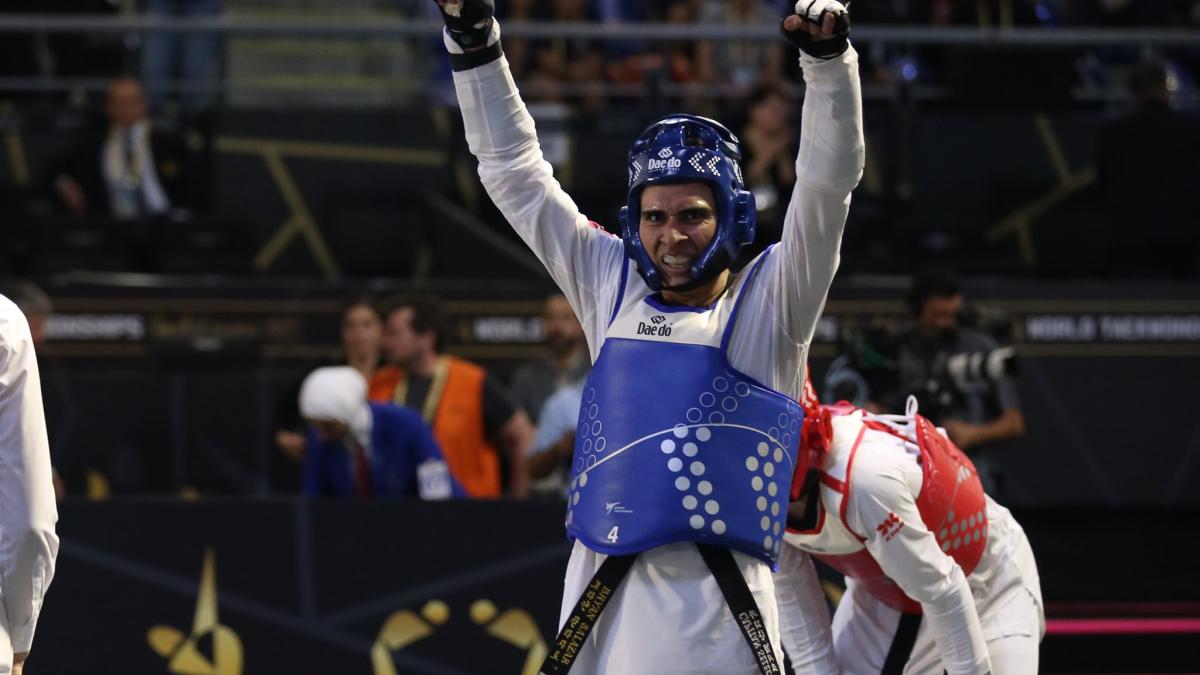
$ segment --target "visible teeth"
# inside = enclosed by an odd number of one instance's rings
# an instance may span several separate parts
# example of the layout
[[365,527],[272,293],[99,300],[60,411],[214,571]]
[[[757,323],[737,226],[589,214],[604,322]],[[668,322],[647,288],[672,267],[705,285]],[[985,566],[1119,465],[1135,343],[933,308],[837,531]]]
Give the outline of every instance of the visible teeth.
[[665,264],[672,265],[690,265],[691,261],[691,257],[682,256],[664,255],[662,259]]

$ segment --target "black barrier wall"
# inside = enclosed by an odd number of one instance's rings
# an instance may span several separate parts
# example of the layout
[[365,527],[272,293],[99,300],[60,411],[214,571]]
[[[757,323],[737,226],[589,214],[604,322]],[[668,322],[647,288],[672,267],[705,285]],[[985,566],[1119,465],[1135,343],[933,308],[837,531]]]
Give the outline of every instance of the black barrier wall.
[[540,504],[458,503],[250,502],[231,500],[199,503],[134,501],[106,504],[64,504],[61,513],[62,550],[57,576],[41,622],[29,673],[210,673],[214,675],[287,674],[504,673],[534,675],[554,629],[569,546],[563,534],[561,508]]
[[[450,352],[483,363],[505,377],[516,363],[540,356],[540,303],[549,287],[535,284],[339,287],[265,282],[173,285],[165,282],[138,286],[75,282],[51,288],[57,312],[48,325],[50,340],[40,353],[53,456],[72,493],[84,494],[91,476],[102,476],[114,494],[173,493],[188,487],[206,494],[286,494],[295,490],[295,477],[270,441],[279,408],[310,369],[338,358],[338,315],[346,298],[370,289],[378,297],[403,292],[436,293],[450,322]],[[1192,409],[1200,393],[1200,287],[1168,284],[973,283],[967,287],[967,297],[994,314],[1016,347],[1022,365],[1018,382],[1026,423],[1026,436],[993,458],[1004,471],[1003,502],[1021,507],[1148,508],[1200,505],[1200,424]],[[868,283],[839,279],[819,323],[810,356],[819,383],[847,335],[868,326],[897,327],[904,321],[904,281]]]
[[[30,675],[202,673],[206,675],[337,674],[535,675],[555,630],[569,546],[562,527],[563,507],[556,503],[250,500],[123,500],[99,504],[68,500],[60,505],[61,553],[26,672]],[[1042,673],[1162,673],[1195,672],[1194,643],[1200,622],[1200,583],[1193,572],[1200,561],[1199,513],[1058,511],[1017,513],[1037,556],[1049,621],[1042,651]],[[826,574],[829,600],[839,598],[838,578]],[[1111,542],[1139,553],[1136,560],[1117,554]]]

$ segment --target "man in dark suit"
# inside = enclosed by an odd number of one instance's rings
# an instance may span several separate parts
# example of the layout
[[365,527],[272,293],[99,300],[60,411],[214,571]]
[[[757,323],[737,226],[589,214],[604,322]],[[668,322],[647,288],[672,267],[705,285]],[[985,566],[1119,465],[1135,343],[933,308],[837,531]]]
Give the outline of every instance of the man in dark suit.
[[1129,86],[1138,108],[1132,113],[1108,123],[1100,133],[1097,189],[1105,212],[1110,272],[1120,274],[1187,276],[1197,274],[1197,258],[1200,251],[1200,177],[1200,119],[1194,114],[1172,109],[1167,72],[1161,63],[1142,63],[1130,70]]
[[195,177],[193,154],[180,134],[153,127],[147,115],[146,99],[140,82],[132,77],[120,77],[109,83],[106,101],[107,127],[86,135],[59,166],[54,179],[54,188],[66,209],[74,215],[110,216],[118,219],[129,220],[157,216],[181,209],[194,209]]

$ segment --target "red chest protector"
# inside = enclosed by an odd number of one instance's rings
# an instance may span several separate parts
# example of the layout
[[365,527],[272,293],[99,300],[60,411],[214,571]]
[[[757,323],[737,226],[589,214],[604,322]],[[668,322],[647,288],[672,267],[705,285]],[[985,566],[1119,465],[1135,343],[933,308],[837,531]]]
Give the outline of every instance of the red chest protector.
[[[921,491],[915,501],[923,523],[933,533],[942,551],[953,558],[967,575],[971,574],[983,556],[987,541],[986,497],[974,465],[952,442],[947,439],[924,417],[914,415],[923,479]],[[907,613],[920,614],[920,604],[908,597],[883,571],[866,548],[848,553],[811,553],[816,557],[857,582],[870,594],[894,609]],[[866,541],[850,529],[845,520],[845,506],[849,498],[853,460],[863,439],[861,432],[851,451],[845,482],[833,480],[822,474],[822,484],[841,493],[841,525],[860,541]],[[900,433],[882,422],[864,421],[865,428],[904,438]]]
[[965,575],[970,575],[982,559],[987,543],[987,519],[986,496],[976,469],[970,459],[925,418],[917,415],[917,437],[922,456],[923,480],[922,490],[917,500],[917,507],[927,528],[934,532],[939,546],[959,564]]

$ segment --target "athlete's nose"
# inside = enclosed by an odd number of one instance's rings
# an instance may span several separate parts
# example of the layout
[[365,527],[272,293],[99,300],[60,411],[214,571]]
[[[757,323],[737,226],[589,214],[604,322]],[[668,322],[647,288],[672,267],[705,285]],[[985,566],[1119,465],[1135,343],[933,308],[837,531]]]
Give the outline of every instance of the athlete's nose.
[[683,225],[676,216],[672,215],[666,226],[663,229],[663,239],[668,242],[680,242],[688,239],[687,235],[683,230]]

